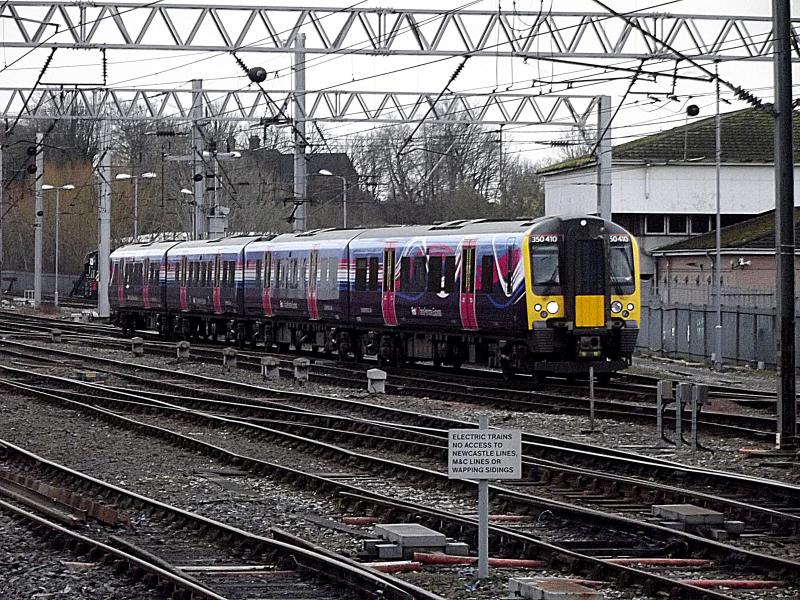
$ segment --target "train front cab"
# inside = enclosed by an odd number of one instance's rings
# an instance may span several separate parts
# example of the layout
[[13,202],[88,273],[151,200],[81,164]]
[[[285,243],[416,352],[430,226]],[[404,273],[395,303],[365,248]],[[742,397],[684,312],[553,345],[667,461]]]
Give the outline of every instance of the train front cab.
[[639,330],[640,303],[638,249],[634,238],[620,227],[595,217],[572,219],[549,219],[534,226],[526,238],[526,291],[529,328],[528,356],[525,370],[536,373],[586,374],[591,366],[599,375],[625,369],[629,364]]

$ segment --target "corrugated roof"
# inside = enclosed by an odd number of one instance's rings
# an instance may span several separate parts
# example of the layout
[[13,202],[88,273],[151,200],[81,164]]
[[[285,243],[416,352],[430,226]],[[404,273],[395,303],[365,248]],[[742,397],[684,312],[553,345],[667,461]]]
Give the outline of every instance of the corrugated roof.
[[[715,159],[715,117],[711,116],[689,124],[614,146],[612,151],[613,161],[662,162],[680,163],[686,161],[694,163],[713,163]],[[753,108],[721,114],[721,159],[723,163],[745,163],[768,164],[773,162],[774,142],[774,121],[772,116],[763,110]],[[583,167],[595,162],[593,157],[585,156],[545,167],[539,170],[540,174]],[[793,121],[794,137],[800,140],[800,113],[795,112]],[[800,152],[796,148],[794,160],[800,163]]]
[[[721,249],[775,249],[775,210],[770,210],[753,218],[721,229]],[[716,249],[716,230],[655,249],[654,253],[684,252],[692,250],[705,251]],[[795,229],[795,239],[800,239],[800,208],[795,207],[794,215]]]

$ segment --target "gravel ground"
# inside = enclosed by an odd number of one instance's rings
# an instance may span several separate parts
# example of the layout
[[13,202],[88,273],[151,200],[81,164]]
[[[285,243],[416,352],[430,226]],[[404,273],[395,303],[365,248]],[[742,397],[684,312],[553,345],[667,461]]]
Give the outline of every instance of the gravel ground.
[[[33,402],[28,399],[7,394],[0,401],[0,411],[8,417],[0,425],[0,437],[69,467],[137,492],[239,527],[252,532],[267,535],[271,527],[278,527],[347,556],[355,556],[359,549],[361,539],[369,535],[369,527],[352,527],[349,534],[327,526],[342,513],[331,499],[277,482],[267,477],[250,477],[214,460],[175,448],[157,440],[88,419],[78,412]],[[471,598],[485,600],[506,596],[508,577],[532,575],[529,570],[495,569],[490,580],[478,585],[474,569],[429,567],[425,572],[403,576],[448,598]],[[650,597],[608,589],[607,598],[627,598],[642,600]],[[42,571],[52,578],[51,568],[43,563]],[[277,449],[276,454],[287,457],[286,449]],[[88,598],[118,597],[99,594]],[[200,435],[199,427],[187,426]],[[262,443],[265,452],[270,452],[268,445]],[[318,467],[325,469],[321,458]]]
[[[253,531],[264,531],[276,524],[304,537],[345,553],[353,553],[358,547],[357,538],[319,525],[317,520],[329,518],[336,510],[324,499],[270,482],[246,477],[213,476],[213,470],[226,471],[225,467],[191,454],[186,454],[202,464],[189,468],[183,457],[173,465],[166,460],[179,453],[172,449],[146,450],[154,446],[152,440],[134,453],[129,464],[120,464],[129,454],[119,452],[120,443],[128,452],[131,442],[118,430],[95,424],[94,429],[105,430],[105,438],[113,438],[117,452],[110,449],[112,458],[91,458],[77,448],[73,450],[71,460],[88,461],[87,467],[68,462],[73,467],[123,485],[143,485],[141,492],[149,495],[164,494],[161,499]],[[599,433],[589,437],[579,433],[587,424],[586,419],[560,415],[544,415],[507,411],[492,411],[493,424],[520,428],[535,433],[558,431],[561,437],[675,458],[687,463],[731,470],[788,481],[798,481],[798,471],[767,466],[763,460],[746,458],[738,451],[741,446],[769,447],[752,441],[718,436],[706,436],[703,442],[715,452],[698,454],[666,452],[653,448],[653,427],[603,420],[597,420]],[[391,396],[378,397],[311,383],[302,387],[304,391],[363,400],[379,404],[467,420],[475,420],[475,405]],[[436,574],[410,575],[408,579],[427,578],[433,584],[439,577],[447,590],[446,597],[494,598],[505,586],[506,571],[478,596],[471,589],[475,583],[473,569],[439,569]],[[218,365],[189,363],[180,366],[187,371],[263,384],[259,376],[249,372],[224,373]],[[60,461],[53,451],[62,439],[82,436],[86,425],[80,415],[71,427],[62,428],[39,449],[30,448]],[[769,379],[758,375],[746,378],[737,372],[735,384],[750,387],[758,387],[751,379]],[[171,363],[167,358],[150,356],[140,360],[144,363],[164,367]],[[131,470],[152,463],[159,468],[135,478]],[[637,361],[636,368],[657,370],[659,361]],[[298,389],[291,381],[280,381],[267,384],[272,388]],[[0,424],[0,436],[15,441],[6,433],[15,428],[14,422]],[[130,358],[126,353],[97,349],[99,355]],[[794,596],[776,592],[776,595],[744,595],[740,597],[785,598]],[[33,437],[29,431],[16,440],[23,446]],[[91,470],[111,466],[110,477]],[[24,423],[16,423],[16,430],[24,430],[32,420],[23,418]],[[668,364],[661,371],[674,374],[674,365]],[[625,592],[607,598],[632,597]],[[680,372],[690,371],[690,366],[680,365]],[[260,499],[266,496],[270,501],[252,500],[253,496]],[[62,419],[55,417],[53,421],[62,426]],[[230,484],[242,489],[230,490]]]
[[149,600],[161,597],[142,584],[114,574],[111,568],[92,562],[83,562],[67,551],[56,550],[48,545],[46,540],[33,533],[26,523],[16,520],[8,513],[0,511],[0,595],[5,600],[53,599],[82,600],[112,599],[117,600]]

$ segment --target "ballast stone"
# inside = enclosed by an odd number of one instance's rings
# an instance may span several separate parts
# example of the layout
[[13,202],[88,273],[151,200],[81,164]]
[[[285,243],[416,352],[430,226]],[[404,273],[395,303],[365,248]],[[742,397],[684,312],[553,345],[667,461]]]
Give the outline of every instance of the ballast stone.
[[597,591],[573,581],[553,579],[525,578],[510,578],[508,585],[512,597],[536,600],[602,600],[606,596],[601,592]]

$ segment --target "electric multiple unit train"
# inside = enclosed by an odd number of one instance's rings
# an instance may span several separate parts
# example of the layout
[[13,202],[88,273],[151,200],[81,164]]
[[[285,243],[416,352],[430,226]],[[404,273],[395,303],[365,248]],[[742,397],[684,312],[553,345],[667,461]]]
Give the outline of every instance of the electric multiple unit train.
[[112,273],[109,293],[114,321],[127,331],[156,328],[166,339],[225,339],[232,343],[285,350],[306,346],[319,351],[337,352],[342,359],[374,354],[384,366],[425,360],[457,367],[469,362],[501,367],[505,373],[585,375],[591,366],[601,378],[629,365],[639,329],[640,305],[638,250],[635,238],[618,225],[594,216],[572,218],[547,217],[513,221],[461,220],[426,226],[397,226],[366,229],[325,229],[273,236],[242,236],[198,241],[139,243],[121,247],[111,254]]

